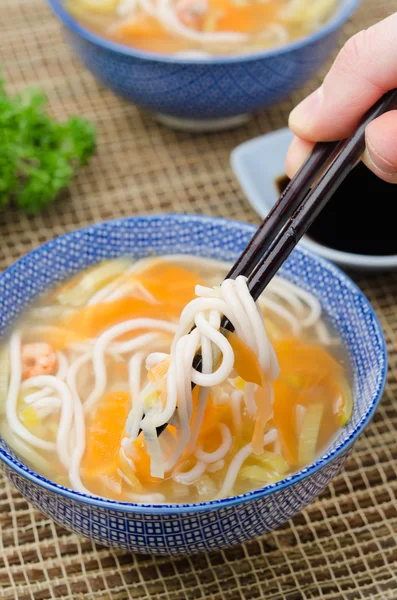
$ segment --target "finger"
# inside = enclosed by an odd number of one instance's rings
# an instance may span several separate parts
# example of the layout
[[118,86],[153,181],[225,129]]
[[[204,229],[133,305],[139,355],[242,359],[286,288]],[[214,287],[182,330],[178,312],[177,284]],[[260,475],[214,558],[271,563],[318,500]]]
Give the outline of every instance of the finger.
[[314,145],[312,142],[308,142],[295,136],[289,148],[286,159],[286,173],[291,179],[306,159],[312,150]]
[[322,86],[292,111],[289,124],[293,132],[302,139],[314,141],[331,141],[344,138],[351,134],[364,114],[383,94],[397,86],[397,12],[391,17],[352,37],[340,52],[324,81]]
[[397,183],[397,111],[391,111],[379,117],[367,126],[366,133],[366,151],[363,158],[365,163],[373,172],[384,180],[391,183]]

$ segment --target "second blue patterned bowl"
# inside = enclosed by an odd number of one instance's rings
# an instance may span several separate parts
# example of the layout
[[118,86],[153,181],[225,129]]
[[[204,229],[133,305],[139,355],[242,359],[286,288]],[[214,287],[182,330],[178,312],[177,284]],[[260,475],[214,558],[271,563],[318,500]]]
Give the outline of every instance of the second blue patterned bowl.
[[[350,360],[353,378],[354,410],[350,423],[340,431],[331,446],[315,463],[275,484],[240,496],[200,504],[151,506],[122,503],[85,495],[57,485],[35,473],[22,463],[0,438],[0,459],[6,475],[19,491],[39,510],[67,529],[105,545],[152,554],[189,554],[220,549],[255,538],[279,526],[299,512],[321,492],[338,472],[351,452],[353,445],[373,415],[383,390],[387,366],[386,346],[378,320],[369,302],[351,280],[333,265],[303,249],[296,249],[282,268],[282,275],[314,294],[344,342]],[[247,245],[255,230],[253,226],[223,219],[184,215],[163,215],[138,217],[107,222],[59,237],[27,255],[0,276],[0,337],[36,296],[54,284],[99,261],[125,255],[139,258],[154,254],[182,253],[233,261]]]
[[209,59],[187,59],[141,51],[109,41],[80,25],[66,10],[62,0],[48,0],[55,14],[65,27],[67,39],[82,62],[95,76],[115,92],[143,108],[155,113],[162,122],[172,127],[194,130],[222,129],[240,124],[253,112],[275,104],[301,86],[314,75],[327,59],[337,44],[341,28],[357,7],[359,0],[340,0],[339,6],[331,20],[315,33],[300,40],[278,48],[247,55],[216,57]]

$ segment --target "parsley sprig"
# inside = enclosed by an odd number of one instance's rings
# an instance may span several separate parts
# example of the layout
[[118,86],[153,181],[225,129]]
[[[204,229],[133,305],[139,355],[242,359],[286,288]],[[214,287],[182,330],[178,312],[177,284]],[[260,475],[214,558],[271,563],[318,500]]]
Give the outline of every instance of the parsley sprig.
[[13,201],[28,214],[36,214],[51,203],[62,189],[66,188],[78,169],[87,163],[95,148],[95,131],[93,125],[87,120],[75,117],[62,124],[54,120],[43,111],[47,100],[41,91],[28,90],[11,98],[6,92],[4,82],[0,77],[0,209]]

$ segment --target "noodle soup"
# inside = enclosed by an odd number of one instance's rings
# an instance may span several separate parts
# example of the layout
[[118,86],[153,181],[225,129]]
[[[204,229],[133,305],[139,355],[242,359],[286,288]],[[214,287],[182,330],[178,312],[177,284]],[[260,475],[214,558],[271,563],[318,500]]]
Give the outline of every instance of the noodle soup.
[[[322,317],[320,304],[312,295],[277,276],[257,303],[251,299],[244,277],[222,282],[230,265],[197,257],[171,256],[133,261],[126,259],[108,261],[79,274],[45,296],[24,315],[0,349],[0,435],[31,468],[57,483],[84,493],[127,502],[150,503],[200,502],[248,492],[280,480],[314,461],[351,417],[352,401],[342,346]],[[236,331],[232,334],[219,330],[222,314],[231,321]],[[199,352],[202,356],[202,369],[197,371],[192,363]]]
[[217,55],[249,53],[283,45],[306,36],[320,28],[334,13],[339,0],[100,0],[67,0],[66,5],[73,16],[82,24],[96,33],[113,41],[141,50],[159,53],[173,54],[185,57],[202,57]]

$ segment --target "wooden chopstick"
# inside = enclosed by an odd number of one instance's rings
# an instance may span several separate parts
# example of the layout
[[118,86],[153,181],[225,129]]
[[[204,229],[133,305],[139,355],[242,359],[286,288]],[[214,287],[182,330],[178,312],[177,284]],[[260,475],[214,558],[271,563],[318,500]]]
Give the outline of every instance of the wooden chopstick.
[[[257,300],[281,266],[360,158],[365,148],[365,130],[369,123],[387,111],[397,108],[397,88],[385,94],[366,114],[351,137],[339,142],[318,143],[304,164],[288,185],[244,251],[229,272],[226,278],[234,279],[240,275],[247,277],[249,290],[253,298]],[[233,331],[233,324],[224,316],[220,326],[227,331]],[[196,370],[201,371],[202,365],[202,356],[197,354],[192,364]],[[166,424],[157,429],[158,436],[166,428]],[[192,382],[192,389],[196,386]]]
[[316,145],[311,154],[294,177],[289,183],[260,226],[249,243],[224,279],[236,279],[240,274],[248,278],[261,259],[266,248],[270,246],[276,236],[301,203],[319,174],[327,165],[333,157],[339,142],[323,142]]
[[[227,276],[231,279],[241,275],[248,277],[248,285],[251,294],[256,301],[268,284],[321,211],[344,180],[360,158],[365,148],[365,130],[369,123],[384,113],[397,107],[397,88],[385,94],[365,115],[354,133],[349,139],[338,142],[317,143],[307,160],[291,181]],[[227,331],[233,331],[233,326],[225,316],[220,326]],[[201,355],[197,354],[193,363],[194,369],[201,370]],[[315,185],[311,188],[314,181]]]
[[346,140],[340,142],[335,152],[335,156],[328,167],[320,176],[316,184],[308,193],[269,247],[265,249],[261,259],[248,278],[248,286],[251,294],[255,300],[260,296],[270,281],[288,257],[299,241],[309,228],[360,158],[365,148],[365,130],[369,123],[384,113],[397,107],[397,88],[386,94],[369,110],[352,136]]

